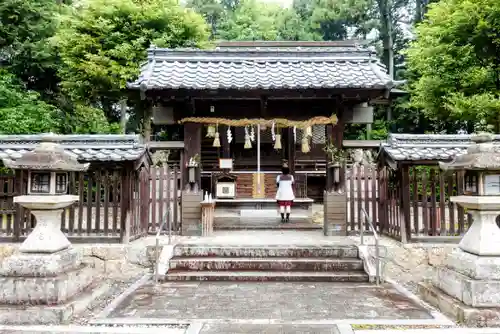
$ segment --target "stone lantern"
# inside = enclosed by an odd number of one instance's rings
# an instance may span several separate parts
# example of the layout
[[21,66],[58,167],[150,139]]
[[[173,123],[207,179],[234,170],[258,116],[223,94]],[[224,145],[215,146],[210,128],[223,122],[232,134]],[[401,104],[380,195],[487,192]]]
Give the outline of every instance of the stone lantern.
[[[94,274],[92,268],[82,265],[82,253],[75,249],[60,229],[62,210],[78,200],[78,196],[67,194],[68,171],[86,171],[90,165],[79,163],[74,156],[66,152],[57,142],[58,136],[49,134],[42,136],[42,141],[33,151],[25,153],[17,161],[3,160],[6,166],[15,170],[24,170],[28,172],[28,195],[13,197],[15,202],[28,209],[36,218],[37,224],[16,252],[2,261],[0,271],[0,281],[3,289],[0,295],[0,304],[6,305],[57,305],[62,304],[82,291],[92,283]],[[44,323],[39,309],[20,308],[9,308],[13,315],[1,320],[11,323]],[[61,317],[67,310],[63,308],[55,308],[53,312],[63,312],[56,317]]]
[[500,228],[498,224],[500,220],[500,153],[496,149],[489,134],[481,134],[473,137],[474,145],[469,148],[466,154],[458,156],[450,163],[440,163],[440,167],[445,170],[456,171],[464,171],[466,176],[464,194],[459,196],[453,196],[449,199],[461,206],[471,214],[473,219],[472,225],[462,239],[459,245],[460,249],[469,253],[481,256],[500,256]]
[[[442,266],[437,268],[431,284],[421,284],[421,292],[427,300],[436,306],[444,305],[442,300],[454,301],[452,306],[443,311],[459,310],[456,316],[460,318],[459,313],[470,319],[460,319],[466,323],[482,317],[491,317],[492,313],[485,308],[496,308],[500,307],[500,197],[500,152],[496,151],[499,147],[493,144],[491,134],[480,134],[472,138],[474,143],[465,154],[458,156],[450,163],[440,163],[440,167],[445,170],[465,172],[467,178],[476,180],[466,186],[464,195],[451,196],[450,201],[454,202],[466,209],[468,213],[472,215],[473,222],[455,250],[447,256]],[[440,297],[443,292],[454,299],[447,297]],[[495,316],[500,316],[495,310]]]
[[68,172],[75,171],[86,171],[90,165],[79,163],[75,157],[65,152],[63,148],[57,143],[57,136],[49,134],[42,137],[41,144],[32,151],[26,153],[19,159],[15,161],[4,159],[4,165],[15,170],[28,170],[28,184],[27,195],[14,197],[14,202],[30,210],[36,218],[37,223],[34,229],[20,247],[20,252],[33,253],[53,253],[68,248],[71,244],[60,229],[60,219],[63,209],[77,201],[79,196],[67,194],[68,184]]

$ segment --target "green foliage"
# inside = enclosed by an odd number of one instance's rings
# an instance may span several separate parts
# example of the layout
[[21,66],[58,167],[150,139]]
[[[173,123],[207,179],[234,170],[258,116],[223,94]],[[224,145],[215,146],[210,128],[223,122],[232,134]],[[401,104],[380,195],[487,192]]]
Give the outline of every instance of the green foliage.
[[[428,202],[432,202],[433,188],[435,186],[435,192],[436,202],[439,203],[441,199],[440,184],[440,175],[444,173],[444,191],[445,201],[449,201],[450,196],[454,196],[458,194],[458,186],[456,180],[456,176],[452,174],[446,173],[440,170],[438,166],[418,166],[410,168],[410,193],[412,200],[415,200],[414,196],[415,186],[417,187],[417,201],[422,201],[426,198]],[[424,177],[426,181],[426,186],[424,191],[423,182]],[[453,185],[450,193],[449,185],[450,181]],[[415,176],[417,181],[417,183],[413,182]],[[433,177],[430,175],[434,173]]]
[[187,0],[187,7],[194,9],[198,13],[202,15],[210,26],[211,28],[211,34],[213,38],[217,32],[217,28],[220,20],[226,15],[224,7],[222,3],[218,0]]
[[376,22],[371,14],[371,10],[373,5],[371,0],[345,0],[341,1],[333,0],[313,0],[314,5],[310,8],[311,18],[311,26],[312,30],[320,34],[324,40],[340,40],[348,38],[348,29],[353,28],[357,30],[355,34],[365,36],[371,29],[375,27]]
[[20,86],[16,84],[13,75],[1,70],[0,71],[0,134],[33,134],[45,132],[56,132],[60,121],[60,113],[56,108],[40,100],[39,94],[33,91],[26,91]]
[[113,106],[122,98],[122,89],[126,88],[126,83],[134,79],[138,74],[140,65],[146,58],[146,49],[152,44],[160,47],[201,46],[208,39],[207,27],[200,15],[179,6],[176,0],[88,0],[83,5],[75,7],[64,19],[61,28],[53,39],[53,45],[57,45],[63,64],[59,69],[63,90],[72,100],[102,108],[110,121],[119,121],[119,114]]
[[493,0],[443,0],[432,5],[428,13],[428,18],[417,27],[417,38],[407,51],[408,69],[411,75],[408,88],[412,96],[410,106],[422,110],[427,118],[435,121],[437,131],[455,131],[465,127],[468,131],[489,130],[500,131],[500,104],[498,100],[500,89],[500,2]]
[[229,14],[225,20],[221,24],[218,33],[218,38],[225,40],[274,40],[278,39],[279,32],[276,23],[276,19],[281,8],[278,5],[265,3],[255,0],[242,0],[233,12]]
[[57,14],[60,8],[55,0],[1,0],[0,5],[0,63],[25,84],[28,89],[37,91],[45,97],[50,98],[57,90],[58,79],[56,73],[57,57],[46,41],[53,35],[57,28]]
[[71,112],[66,113],[65,117],[64,128],[65,133],[79,134],[83,134],[120,133],[120,124],[116,123],[109,123],[102,109],[76,104]]

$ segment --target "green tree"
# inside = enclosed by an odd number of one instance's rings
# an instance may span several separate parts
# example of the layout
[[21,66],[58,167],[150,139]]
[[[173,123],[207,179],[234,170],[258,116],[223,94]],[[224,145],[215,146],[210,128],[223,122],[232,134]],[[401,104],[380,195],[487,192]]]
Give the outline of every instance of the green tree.
[[57,56],[46,40],[53,36],[57,28],[57,16],[61,7],[53,0],[1,0],[0,5],[0,64],[23,82],[28,89],[35,90],[48,100],[53,99],[58,90],[57,66],[58,62]]
[[211,28],[211,37],[213,38],[217,33],[217,28],[220,21],[226,14],[226,10],[223,5],[219,0],[187,0],[187,7],[192,9],[203,16]]
[[277,40],[279,36],[279,31],[277,23],[278,13],[282,8],[275,4],[270,4],[254,0],[241,0],[233,12],[229,14],[221,24],[218,33],[218,37],[223,40]]
[[323,40],[342,40],[348,38],[351,33],[356,36],[361,36],[366,37],[367,33],[375,26],[372,13],[372,0],[313,0],[310,4],[297,0],[294,4],[298,13],[305,18],[310,17],[310,29],[321,35]]
[[294,41],[298,41],[321,40],[321,35],[311,30],[309,26],[308,21],[303,19],[293,8],[281,8],[277,14],[277,19],[276,21],[278,33],[277,39],[281,40]]
[[61,122],[60,113],[58,109],[40,100],[38,93],[33,91],[27,91],[17,84],[13,75],[4,70],[0,70],[0,134],[27,134],[47,132],[57,132],[59,123]]
[[464,127],[470,131],[491,129],[500,132],[500,103],[498,98],[500,93],[500,2],[493,0],[443,0],[430,6],[426,19],[417,28],[417,38],[406,52],[408,69],[411,75],[408,88],[412,96],[410,106],[422,110],[426,117],[432,120],[436,131],[456,131]]
[[88,0],[83,5],[74,7],[69,15],[65,16],[60,29],[53,39],[53,45],[57,46],[63,63],[59,70],[62,88],[72,101],[103,109],[108,120],[112,122],[120,121],[120,113],[116,105],[123,97],[122,89],[126,88],[126,83],[134,79],[138,74],[140,65],[146,58],[146,50],[152,44],[161,47],[202,46],[207,40],[208,34],[207,27],[201,16],[190,10],[181,7],[176,0]]

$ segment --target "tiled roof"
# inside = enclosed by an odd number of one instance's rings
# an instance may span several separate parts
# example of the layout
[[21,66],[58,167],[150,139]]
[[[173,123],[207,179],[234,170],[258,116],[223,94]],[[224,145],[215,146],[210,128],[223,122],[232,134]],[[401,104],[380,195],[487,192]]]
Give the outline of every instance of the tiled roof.
[[[433,135],[421,134],[417,135],[411,134],[390,134],[387,143],[381,144],[381,152],[386,153],[393,161],[444,161],[453,159],[456,155],[460,155],[466,153],[468,147],[474,143],[471,140],[472,135]],[[494,136],[494,142],[498,143],[500,148],[500,135]]]
[[211,50],[189,49],[172,49],[150,48],[148,52],[148,62],[142,66],[139,78],[135,81],[128,84],[128,88],[145,90],[156,89],[191,89],[196,90],[215,89],[283,89],[358,88],[372,88],[377,89],[392,88],[393,84],[386,72],[385,67],[381,64],[372,50],[363,47],[339,45],[328,47],[299,46],[293,47],[220,47]]
[[[87,162],[106,161],[134,161],[142,157],[146,151],[145,145],[140,143],[140,137],[137,135],[59,135],[60,143],[68,153],[73,154],[78,160]],[[34,149],[36,145],[40,143],[42,135],[0,135],[0,159],[10,159],[15,160],[21,157],[23,153]]]

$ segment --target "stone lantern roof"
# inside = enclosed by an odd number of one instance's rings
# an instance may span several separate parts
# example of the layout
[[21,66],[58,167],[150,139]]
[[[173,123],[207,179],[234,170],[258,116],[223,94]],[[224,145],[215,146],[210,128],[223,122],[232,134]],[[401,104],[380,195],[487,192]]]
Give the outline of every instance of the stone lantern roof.
[[8,158],[3,158],[4,165],[9,168],[15,169],[34,170],[57,171],[86,171],[90,164],[88,163],[80,163],[75,156],[66,152],[60,144],[60,136],[51,133],[42,135],[40,144],[34,148],[34,150],[26,152],[19,158],[14,161]]
[[490,134],[484,133],[473,136],[471,139],[474,143],[473,145],[469,146],[466,153],[455,157],[453,161],[448,163],[444,162],[439,163],[441,169],[446,170],[500,170],[500,152],[498,152],[498,148],[493,142],[494,137]]

